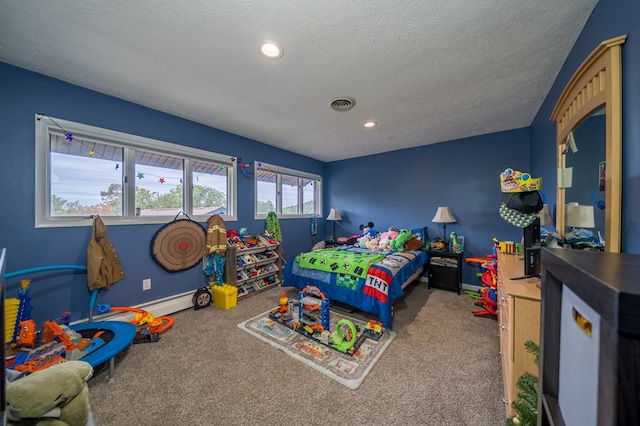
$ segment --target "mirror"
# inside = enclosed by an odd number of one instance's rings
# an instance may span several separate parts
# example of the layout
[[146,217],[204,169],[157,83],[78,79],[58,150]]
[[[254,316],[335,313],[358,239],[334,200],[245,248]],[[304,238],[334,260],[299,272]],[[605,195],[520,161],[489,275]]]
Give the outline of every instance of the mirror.
[[[619,252],[621,244],[622,144],[621,107],[621,45],[626,41],[626,35],[603,41],[579,67],[563,91],[550,118],[556,122],[556,139],[558,178],[556,204],[556,230],[564,239],[565,231],[565,210],[567,201],[577,201],[566,198],[574,195],[563,187],[560,177],[567,165],[567,142],[571,135],[580,131],[582,125],[588,126],[589,118],[597,117],[596,111],[602,111],[605,124],[604,141],[606,170],[598,184],[605,191],[599,191],[599,198],[595,201],[604,201],[604,225],[605,252]],[[576,165],[573,180],[579,180],[582,172]]]
[[[605,226],[605,213],[603,208],[606,204],[604,200],[605,194],[605,181],[600,178],[606,176],[606,108],[603,106],[590,114],[573,131],[573,135],[577,152],[570,149],[565,153],[565,168],[571,168],[573,173],[572,186],[565,188],[565,204],[576,203],[585,206],[593,206],[594,228],[586,228],[593,233],[595,238],[606,239]],[[566,226],[567,230],[571,226]]]

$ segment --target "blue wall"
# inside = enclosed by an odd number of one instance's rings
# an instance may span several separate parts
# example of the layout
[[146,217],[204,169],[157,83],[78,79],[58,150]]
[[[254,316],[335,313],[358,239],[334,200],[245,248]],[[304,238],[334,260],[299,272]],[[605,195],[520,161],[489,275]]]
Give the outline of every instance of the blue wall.
[[[577,69],[588,55],[604,40],[623,35],[627,36],[626,42],[622,45],[622,117],[623,165],[622,252],[640,253],[640,180],[640,71],[640,22],[637,18],[637,0],[602,0],[598,3],[575,44],[531,126],[531,170],[534,175],[543,177],[545,183],[556,182],[555,159],[555,125],[550,120],[551,114],[562,91]],[[555,192],[547,191],[550,204],[555,205]]]
[[[530,163],[529,129],[519,129],[511,131],[485,135],[353,159],[327,163],[325,179],[325,206],[338,208],[343,218],[337,225],[337,235],[344,236],[358,233],[360,223],[374,222],[376,229],[380,231],[392,226],[403,228],[428,227],[430,236],[443,236],[443,228],[431,222],[438,206],[448,206],[458,222],[447,226],[447,233],[454,231],[465,238],[465,256],[485,256],[491,252],[493,237],[508,240],[521,241],[522,229],[512,226],[500,218],[498,212],[501,202],[499,175],[507,167],[527,171]],[[477,266],[463,266],[463,282],[480,285],[480,281],[475,276]]]
[[[497,213],[500,204],[499,173],[507,167],[530,171],[534,176],[543,178],[543,189],[550,204],[555,204],[555,126],[549,119],[560,93],[579,65],[602,40],[624,34],[629,37],[623,47],[623,142],[624,146],[623,193],[623,252],[640,253],[640,195],[640,63],[640,23],[632,6],[635,0],[600,0],[530,127],[326,164],[111,97],[0,63],[0,120],[3,130],[0,170],[3,207],[0,213],[0,247],[7,247],[7,271],[46,265],[65,264],[85,264],[90,228],[34,229],[34,117],[37,113],[240,157],[243,162],[261,161],[325,175],[324,217],[332,206],[341,210],[344,220],[337,223],[338,235],[357,234],[359,224],[373,221],[379,231],[390,227],[429,227],[431,235],[441,235],[443,229],[430,222],[438,206],[449,205],[458,222],[446,228],[466,237],[466,256],[483,256],[491,250],[491,238],[520,240],[521,231],[502,220]],[[130,306],[193,290],[205,283],[200,267],[172,274],[165,272],[153,262],[149,253],[150,240],[159,227],[152,225],[108,227],[108,234],[123,260],[127,278],[101,294],[99,302],[119,306]],[[64,271],[41,278],[34,277],[30,292],[36,321],[55,317],[64,311],[72,311],[74,319],[86,317],[89,296],[84,275]],[[310,248],[309,219],[281,220],[286,258]],[[247,226],[251,232],[262,232],[265,221],[253,221],[253,180],[239,176],[239,220],[227,227]],[[474,267],[465,265],[463,282],[478,284]],[[318,240],[331,234],[331,225],[320,220]],[[141,280],[150,277],[153,283],[151,291],[142,292]],[[9,282],[8,297],[15,296],[16,280]]]
[[[3,207],[0,211],[0,247],[7,247],[7,272],[41,266],[65,264],[85,265],[87,248],[91,227],[87,227],[44,229],[34,229],[34,196],[35,114],[40,113],[81,123],[213,151],[242,159],[246,163],[259,161],[324,175],[324,163],[156,111],[5,64],[0,63],[0,122],[4,132],[1,141],[0,172]],[[136,225],[132,226],[108,226],[107,233],[123,262],[126,278],[99,296],[98,302],[119,306],[132,306],[197,289],[207,282],[200,266],[176,273],[167,273],[153,261],[150,254],[150,241],[161,225]],[[34,319],[40,324],[42,320],[58,317],[63,311],[72,311],[72,320],[87,317],[89,294],[85,275],[68,271],[33,275],[29,292],[34,310]],[[238,174],[238,221],[226,223],[228,228],[247,227],[250,232],[264,232],[265,220],[253,220],[254,180]],[[286,255],[311,248],[309,219],[280,220]],[[16,297],[19,278],[8,280],[7,297]],[[143,292],[141,283],[144,278],[152,278],[152,290]],[[297,235],[309,235],[309,239],[299,239]]]

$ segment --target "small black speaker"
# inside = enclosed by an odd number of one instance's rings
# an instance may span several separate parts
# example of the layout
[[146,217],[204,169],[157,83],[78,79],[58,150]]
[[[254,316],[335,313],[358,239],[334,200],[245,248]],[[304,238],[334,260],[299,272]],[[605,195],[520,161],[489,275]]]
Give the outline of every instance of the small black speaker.
[[525,265],[525,276],[539,276],[541,273],[541,269],[540,254],[541,256],[540,246],[535,246],[531,247],[525,247],[525,257],[524,261]]

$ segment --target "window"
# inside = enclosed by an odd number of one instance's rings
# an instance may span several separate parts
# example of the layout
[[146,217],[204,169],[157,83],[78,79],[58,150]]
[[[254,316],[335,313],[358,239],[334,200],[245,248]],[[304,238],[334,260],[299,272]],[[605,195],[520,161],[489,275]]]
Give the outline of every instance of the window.
[[184,212],[193,220],[203,222],[212,215],[219,214],[226,220],[236,220],[236,162],[230,157],[201,150],[53,118],[39,114],[36,117],[36,227],[88,226],[91,215],[98,214],[109,224],[165,223]]
[[318,214],[322,211],[321,200],[321,176],[263,163],[255,163],[256,201],[255,205],[256,219],[264,218],[269,212],[273,211],[280,217],[308,217],[314,213]]

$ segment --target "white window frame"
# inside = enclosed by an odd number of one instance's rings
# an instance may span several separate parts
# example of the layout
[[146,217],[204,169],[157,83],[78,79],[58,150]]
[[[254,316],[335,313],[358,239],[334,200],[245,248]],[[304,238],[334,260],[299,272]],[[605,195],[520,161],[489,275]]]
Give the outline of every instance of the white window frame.
[[[261,170],[276,174],[276,214],[280,219],[303,218],[311,218],[313,214],[282,214],[282,175],[286,175],[296,177],[300,179],[309,179],[315,181],[314,211],[319,218],[322,214],[322,176],[302,171],[260,162],[254,162],[254,219],[258,220],[266,218],[266,214],[258,214],[258,181],[257,176],[259,171]],[[298,185],[298,204],[299,212],[303,205],[303,188]]]
[[[91,216],[50,216],[50,209],[50,133],[60,134],[62,131],[70,133],[75,137],[92,139],[124,148],[124,162],[135,163],[134,149],[140,149],[185,159],[183,172],[184,204],[182,211],[193,220],[199,222],[206,222],[208,216],[192,215],[192,189],[191,160],[197,160],[223,164],[228,168],[227,179],[227,214],[220,216],[226,221],[237,221],[237,170],[236,161],[230,156],[153,139],[69,121],[36,113],[35,120],[35,228],[92,226]],[[165,224],[174,218],[167,216],[135,216],[135,174],[130,176],[124,175],[123,190],[123,216],[100,216],[106,224],[119,225]],[[128,186],[128,190],[124,190],[124,185]]]

